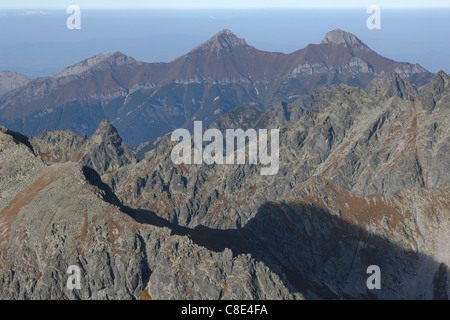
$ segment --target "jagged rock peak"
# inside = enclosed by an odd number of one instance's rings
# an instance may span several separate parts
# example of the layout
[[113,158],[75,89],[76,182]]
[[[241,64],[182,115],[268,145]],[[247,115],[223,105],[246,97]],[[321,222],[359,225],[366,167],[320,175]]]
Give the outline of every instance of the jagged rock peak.
[[120,144],[122,143],[122,139],[121,139],[117,130],[110,122],[109,120],[105,119],[100,122],[100,123],[97,129],[91,137],[90,140],[91,141],[98,144],[114,141],[116,143]]
[[19,143],[23,144],[27,147],[34,153],[33,147],[31,145],[27,136],[15,131],[9,129],[3,126],[0,126],[0,132],[7,135],[11,136],[15,142],[19,144]]
[[105,119],[101,121],[98,127],[98,128],[94,134],[107,134],[116,133],[117,131],[117,129],[113,126],[109,120]]
[[223,29],[207,41],[194,48],[191,52],[202,50],[207,50],[218,51],[225,48],[230,49],[241,46],[248,46],[244,38],[239,38],[228,29]]
[[383,78],[376,78],[367,86],[367,90],[376,94],[380,94],[389,97],[397,96],[401,98],[406,99],[413,101],[417,98],[418,92],[416,88],[406,79],[402,79],[398,73],[392,72],[387,76]]
[[329,43],[334,44],[340,45],[338,44],[343,44],[349,47],[362,46],[367,48],[367,45],[364,43],[358,38],[353,34],[339,29],[335,29],[327,33],[324,38],[321,42],[321,44],[325,44]]
[[[433,77],[429,83],[419,89],[424,95],[422,102],[426,109],[430,111],[433,110],[439,100],[447,95],[448,100],[448,92],[449,88],[450,78],[448,74],[441,70]],[[448,102],[444,102],[444,105],[448,105]]]
[[442,70],[441,70],[434,76],[431,82],[442,82],[444,86],[447,86],[450,81],[450,79],[449,75]]
[[421,92],[425,92],[427,91],[434,94],[435,95],[440,95],[448,85],[450,82],[450,78],[448,74],[441,70],[436,74],[433,77],[430,82],[421,88]]
[[436,74],[442,77],[444,77],[448,79],[449,77],[447,73],[442,70],[441,70]]

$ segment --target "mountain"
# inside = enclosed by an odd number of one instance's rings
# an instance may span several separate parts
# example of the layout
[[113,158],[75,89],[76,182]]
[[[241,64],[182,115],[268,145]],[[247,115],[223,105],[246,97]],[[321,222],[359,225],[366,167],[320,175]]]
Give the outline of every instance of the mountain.
[[[288,281],[297,286],[305,297],[338,298],[368,298],[373,294],[380,298],[406,298],[419,299],[448,296],[447,280],[449,257],[447,252],[449,207],[449,170],[447,156],[450,151],[450,133],[446,125],[449,116],[448,99],[450,92],[447,74],[440,72],[422,94],[407,91],[412,86],[393,73],[384,79],[376,79],[365,89],[341,85],[334,88],[320,90],[313,95],[314,104],[298,120],[271,124],[280,129],[280,170],[274,177],[260,177],[259,166],[249,165],[175,166],[169,159],[173,144],[168,137],[163,138],[157,148],[147,153],[145,159],[118,175],[116,194],[128,206],[152,212],[172,223],[194,229],[204,227],[223,230],[240,230],[234,235],[242,245],[233,246],[237,252],[250,250],[255,257],[276,262],[286,273]],[[365,280],[359,277],[374,260],[383,267],[384,275],[390,279],[387,287],[380,293],[367,292],[366,287],[357,285]],[[241,111],[218,122],[233,125],[253,113],[250,107],[248,112]],[[431,109],[426,102],[430,94],[437,99]],[[253,250],[242,248],[249,242],[254,244]],[[247,232],[258,240],[245,239]],[[433,288],[433,281],[442,283]]]
[[[450,179],[446,155],[450,150],[449,132],[446,125],[449,110],[447,100],[450,93],[448,83],[438,89],[440,96],[432,110],[422,100],[437,88],[431,85],[429,90],[412,100],[394,94],[390,96],[383,92],[395,92],[397,75],[393,74],[384,79],[386,87],[382,92],[372,89],[381,83],[378,78],[366,89],[343,85],[330,89],[321,89],[312,96],[313,105],[306,110],[300,118],[292,121],[266,122],[267,128],[280,128],[280,172],[272,178],[265,178],[264,197],[253,196],[246,213],[247,206],[241,206],[237,217],[232,205],[244,201],[253,187],[247,182],[245,190],[241,190],[241,180],[260,182],[259,171],[255,166],[241,166],[238,171],[232,166],[198,166],[186,168],[171,166],[170,154],[173,143],[168,135],[163,138],[156,149],[150,151],[142,161],[136,164],[135,169],[126,168],[126,188],[121,191],[120,184],[117,190],[119,196],[126,204],[159,212],[159,208],[166,219],[194,227],[201,223],[215,228],[224,221],[213,221],[216,216],[200,210],[207,201],[209,209],[222,202],[216,192],[230,193],[228,227],[236,227],[248,218],[247,214],[256,207],[251,202],[274,200],[297,185],[315,177],[321,177],[361,197],[377,194],[389,199],[405,188],[442,188],[448,185]],[[267,119],[266,114],[252,113],[252,107],[247,111],[240,108],[215,122],[215,126],[223,131],[222,123],[226,123],[225,128],[242,127],[242,119],[255,128],[260,121]],[[440,71],[430,83],[442,83],[441,78],[448,82],[448,75]],[[175,174],[184,176],[180,185],[171,183],[169,179]],[[287,108],[293,113],[303,104],[293,104]],[[168,214],[168,203],[172,204],[174,211]],[[400,79],[402,87],[409,87]],[[158,173],[152,173],[155,168],[159,168]],[[221,206],[222,216],[226,210]],[[188,189],[192,194],[186,195]]]
[[[277,274],[249,255],[233,256],[231,250],[216,252],[192,242],[191,235],[159,225],[139,223],[134,217],[134,213],[123,208],[95,171],[72,161],[47,165],[22,141],[15,139],[16,134],[3,129],[0,133],[0,238],[0,299],[119,299],[265,299],[302,299],[301,295],[288,289]],[[83,270],[82,290],[68,290],[66,286],[68,267],[75,264]]]
[[32,147],[34,152],[48,164],[53,164],[70,161],[79,162],[83,166],[87,166],[94,170],[101,175],[109,174],[126,165],[136,163],[137,159],[132,151],[123,141],[116,130],[108,120],[103,120],[96,131],[88,140],[86,136],[80,137],[70,131],[65,131],[57,130],[49,132],[45,131],[42,135],[32,137],[29,142]]
[[169,63],[144,63],[117,52],[105,56],[100,54],[65,69],[55,76],[34,79],[19,88],[0,97],[0,124],[29,135],[39,135],[45,130],[71,130],[80,135],[92,135],[102,120],[107,118],[117,129],[125,141],[132,147],[157,138],[177,128],[191,126],[194,120],[201,120],[209,124],[238,106],[251,106],[266,110],[277,103],[293,101],[301,95],[310,94],[319,87],[343,83],[363,87],[367,86],[373,78],[386,76],[394,72],[418,87],[427,83],[433,75],[417,64],[396,62],[378,55],[354,35],[340,30],[328,32],[320,44],[310,44],[305,48],[289,54],[261,51],[251,46],[228,30],[223,30],[209,40],[182,56]]
[[4,72],[0,72],[0,96],[1,96],[13,90],[23,86],[29,82],[30,80],[24,75],[14,72],[6,71],[2,71]]
[[[218,128],[246,125],[266,121],[267,127],[280,129],[280,164],[278,174],[271,176],[260,176],[260,165],[174,165],[170,155],[174,144],[167,135],[138,163],[109,121],[102,121],[92,138],[79,136],[70,131],[50,131],[31,138],[2,126],[0,134],[0,299],[348,299],[449,299],[449,274],[450,170],[448,156],[450,149],[450,132],[448,127],[450,90],[449,76],[441,71],[419,90],[395,73],[373,80],[365,88],[343,85],[323,88],[265,112],[251,107],[239,107],[212,124]],[[66,290],[68,265],[79,265],[83,273],[82,290]],[[382,290],[369,290],[366,285],[370,265],[380,266]],[[270,113],[280,116],[269,121]]]

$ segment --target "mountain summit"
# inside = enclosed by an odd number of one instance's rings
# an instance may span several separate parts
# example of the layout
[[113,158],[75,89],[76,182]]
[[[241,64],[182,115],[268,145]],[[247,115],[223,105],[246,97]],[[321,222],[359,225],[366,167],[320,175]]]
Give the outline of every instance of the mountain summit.
[[6,71],[2,71],[4,72],[0,72],[0,96],[8,92],[25,85],[26,84],[31,80],[27,78],[27,77],[21,74],[14,72]]
[[202,51],[212,51],[217,52],[223,49],[231,50],[236,47],[244,46],[248,46],[245,39],[239,38],[233,33],[227,29],[223,29],[207,41],[194,48],[191,52]]
[[138,61],[120,52],[116,52],[105,56],[100,54],[65,69],[56,76],[34,79],[0,97],[0,124],[29,135],[40,135],[44,130],[69,129],[80,135],[93,135],[102,119],[108,119],[117,128],[124,140],[132,147],[157,138],[177,128],[191,126],[194,120],[203,120],[206,126],[238,106],[251,106],[265,110],[278,103],[292,101],[301,95],[309,94],[322,86],[334,86],[341,83],[364,88],[375,78],[387,76],[393,72],[419,87],[429,82],[433,75],[418,64],[398,62],[379,55],[351,33],[340,30],[334,30],[327,33],[320,44],[310,44],[304,48],[288,54],[258,50],[225,28],[186,54],[168,63],[146,63]]
[[364,43],[358,38],[353,34],[344,31],[339,29],[335,29],[327,33],[324,38],[321,42],[321,44],[327,44],[327,43],[340,45],[338,44],[343,44],[349,47],[357,47],[361,46],[367,48],[368,48],[366,44]]

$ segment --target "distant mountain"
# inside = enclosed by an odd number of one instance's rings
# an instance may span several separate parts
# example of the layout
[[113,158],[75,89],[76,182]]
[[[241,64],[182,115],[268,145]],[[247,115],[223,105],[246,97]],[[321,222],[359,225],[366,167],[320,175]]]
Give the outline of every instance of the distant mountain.
[[6,71],[2,71],[4,72],[0,72],[0,96],[4,95],[6,93],[23,86],[29,82],[30,80],[24,75],[14,72]]
[[288,54],[261,51],[251,46],[228,30],[223,30],[185,55],[169,63],[143,63],[118,52],[105,56],[100,54],[65,69],[55,76],[35,79],[0,98],[0,124],[30,135],[37,135],[48,129],[69,129],[79,134],[92,135],[102,119],[107,118],[118,130],[126,142],[132,146],[154,139],[176,128],[189,126],[195,120],[201,120],[208,124],[238,106],[252,106],[265,110],[277,103],[295,100],[299,95],[311,93],[318,87],[343,83],[363,87],[367,86],[373,78],[386,76],[392,72],[418,86],[425,84],[431,79],[432,74],[417,64],[396,62],[378,55],[354,35],[340,30],[328,32],[320,44],[311,44],[301,50]]

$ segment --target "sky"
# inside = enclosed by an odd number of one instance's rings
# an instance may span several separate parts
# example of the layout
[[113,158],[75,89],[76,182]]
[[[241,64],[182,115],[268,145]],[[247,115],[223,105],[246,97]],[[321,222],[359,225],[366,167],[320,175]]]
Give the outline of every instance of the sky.
[[374,0],[370,1],[362,0],[318,0],[314,1],[308,0],[244,0],[140,0],[98,0],[94,1],[90,0],[19,0],[15,1],[7,0],[0,0],[0,10],[25,9],[57,9],[66,8],[70,5],[77,5],[82,8],[89,9],[139,9],[143,8],[150,9],[213,9],[228,8],[228,9],[271,8],[366,8],[370,5],[377,5],[384,8],[450,8],[450,0]]
[[[188,52],[199,44],[207,40],[222,29],[229,29],[249,44],[261,50],[288,53],[301,49],[312,43],[320,43],[327,31],[339,29],[353,33],[377,53],[400,62],[418,63],[431,72],[445,71],[450,74],[450,1],[367,1],[367,5],[375,3],[381,6],[381,30],[368,30],[366,22],[369,17],[363,1],[339,1],[339,4],[352,7],[336,9],[330,8],[324,9],[298,8],[308,3],[331,7],[336,1],[294,1],[290,0],[268,1],[210,1],[181,1],[177,0],[167,1],[102,1],[66,0],[14,1],[0,0],[0,45],[0,71],[8,70],[22,73],[31,78],[53,75],[70,66],[99,53],[105,54],[120,51],[138,60],[148,62],[168,62]],[[66,23],[69,16],[65,9],[74,3],[81,7],[81,30],[68,30]],[[429,6],[436,6],[440,4],[443,8],[412,9],[421,2]],[[210,6],[231,6],[239,9],[207,9],[206,3]],[[275,4],[279,6],[298,6],[294,9],[269,9]],[[393,3],[410,9],[396,9],[382,7]],[[111,10],[116,6],[126,3],[128,10]],[[132,9],[144,4],[148,5],[147,10]],[[190,6],[188,10],[178,8],[186,3]],[[249,4],[254,6],[262,10],[248,9]],[[170,6],[169,10],[163,10],[161,5]],[[98,10],[101,6],[110,10]]]

